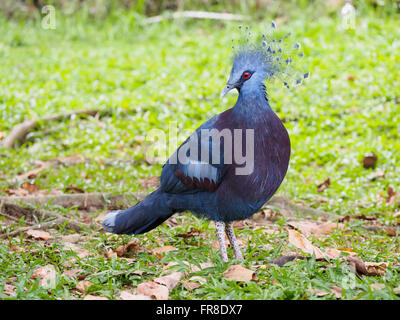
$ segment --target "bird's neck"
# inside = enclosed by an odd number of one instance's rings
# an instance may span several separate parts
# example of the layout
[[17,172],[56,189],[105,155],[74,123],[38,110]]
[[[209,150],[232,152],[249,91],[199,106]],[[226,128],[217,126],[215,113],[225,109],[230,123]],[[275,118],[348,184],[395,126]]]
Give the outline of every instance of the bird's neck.
[[265,86],[261,83],[259,86],[248,88],[242,88],[239,92],[239,96],[237,101],[233,109],[234,114],[247,120],[253,122],[253,121],[264,120],[269,114],[273,112],[269,104],[268,97],[265,90]]

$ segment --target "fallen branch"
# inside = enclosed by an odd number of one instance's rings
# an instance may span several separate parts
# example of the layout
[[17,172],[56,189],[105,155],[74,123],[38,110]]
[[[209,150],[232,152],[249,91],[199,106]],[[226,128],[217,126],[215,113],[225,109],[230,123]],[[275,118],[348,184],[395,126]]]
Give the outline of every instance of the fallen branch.
[[[4,201],[5,204],[17,204],[22,203],[43,206],[48,204],[60,206],[66,208],[76,207],[79,209],[87,209],[91,207],[96,208],[106,208],[110,210],[121,209],[127,208],[144,199],[149,193],[142,191],[131,193],[118,194],[104,193],[94,193],[72,194],[51,195],[43,196],[17,197],[0,197],[0,202]],[[275,196],[266,204],[269,206],[277,209],[286,217],[292,217],[298,214],[305,216],[309,215],[314,216],[321,216],[326,218],[335,219],[339,218],[339,216],[320,210],[315,209],[302,205],[292,203],[286,196]]]
[[0,202],[3,201],[5,205],[14,204],[21,204],[19,203],[43,206],[48,204],[53,206],[55,205],[67,208],[76,207],[79,209],[87,209],[91,207],[97,208],[118,209],[126,208],[134,204],[138,201],[143,200],[147,193],[145,192],[138,192],[134,193],[116,194],[104,193],[94,193],[72,194],[51,195],[41,196],[15,197],[0,197]]
[[288,217],[292,217],[297,214],[301,214],[303,216],[323,217],[334,220],[340,218],[338,215],[321,210],[317,209],[314,209],[304,205],[296,204],[291,201],[285,196],[274,196],[266,205],[274,208],[274,207],[278,209],[283,216]]
[[9,135],[2,141],[1,146],[8,148],[13,148],[18,142],[22,143],[25,141],[27,134],[36,128],[41,122],[59,121],[63,119],[68,118],[72,116],[83,115],[95,116],[97,114],[108,114],[112,111],[107,109],[105,110],[84,110],[76,111],[65,114],[55,115],[46,117],[39,119],[34,119],[25,121],[13,127]]
[[96,227],[96,224],[87,224],[78,222],[73,220],[69,218],[64,217],[59,214],[55,212],[45,210],[41,210],[26,208],[15,204],[3,202],[3,200],[0,201],[3,203],[1,214],[13,217],[17,220],[23,216],[28,224],[32,224],[37,221],[41,219],[54,219],[50,221],[46,221],[42,223],[38,223],[32,226],[20,228],[10,233],[0,235],[0,238],[3,238],[15,235],[26,231],[30,229],[46,229],[53,226],[58,224],[63,225],[66,229],[70,229],[78,232],[87,229],[92,229]]
[[179,12],[176,12],[169,14],[155,16],[145,19],[144,24],[158,23],[169,18],[175,19],[184,18],[204,19],[225,20],[234,20],[239,21],[248,19],[248,17],[242,15],[227,13],[208,12],[204,11],[183,11]]

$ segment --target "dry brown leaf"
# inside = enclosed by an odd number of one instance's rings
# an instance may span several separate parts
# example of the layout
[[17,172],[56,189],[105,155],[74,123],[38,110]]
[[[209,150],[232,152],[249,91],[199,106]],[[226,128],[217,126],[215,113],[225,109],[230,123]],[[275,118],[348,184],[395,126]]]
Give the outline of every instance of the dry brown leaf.
[[88,295],[84,297],[84,300],[109,300],[108,298],[101,296]]
[[233,280],[238,282],[243,281],[247,281],[256,280],[255,273],[255,272],[244,267],[240,265],[231,265],[228,269],[223,272],[223,276],[229,280]]
[[395,201],[397,194],[393,188],[389,186],[387,191],[388,195],[386,199],[386,201],[389,205],[393,205],[395,202]]
[[48,232],[40,230],[31,229],[26,232],[26,234],[29,236],[37,240],[47,240],[53,237]]
[[291,221],[287,222],[288,225],[299,230],[306,236],[313,234],[317,234],[317,235],[321,234],[330,233],[334,231],[332,230],[338,229],[342,229],[344,228],[344,224],[340,223],[330,222],[326,222],[320,225],[316,223],[308,221]]
[[16,292],[16,286],[9,284],[5,284],[4,287],[3,294],[9,295],[10,296],[15,294]]
[[65,188],[65,193],[84,193],[86,192],[82,189],[78,187],[73,185],[70,185]]
[[83,237],[79,234],[68,234],[70,235],[66,235],[60,236],[59,240],[60,239],[63,242],[75,243],[79,242],[82,238]]
[[116,249],[116,253],[119,257],[123,256],[128,252],[138,252],[140,248],[140,246],[138,242],[134,240],[133,240],[124,245],[120,246]]
[[74,269],[65,270],[62,274],[64,275],[72,278],[77,277],[78,273],[82,272],[81,271],[81,270],[77,268],[72,268]]
[[82,293],[83,294],[85,294],[88,289],[93,285],[93,283],[87,280],[81,280],[83,281],[79,281],[76,286],[76,289]]
[[319,234],[330,233],[334,231],[332,230],[338,229],[342,229],[344,228],[344,224],[340,223],[328,222],[325,223],[318,226],[315,232],[315,234]]
[[117,258],[118,256],[116,252],[115,252],[110,248],[109,248],[106,253],[106,257],[107,259],[111,259],[112,257]]
[[363,167],[366,168],[372,168],[376,166],[376,161],[377,163],[378,158],[376,154],[371,154],[373,155],[364,156],[363,161]]
[[167,246],[163,246],[152,249],[152,253],[156,256],[160,258],[164,255],[163,254],[171,251],[178,250],[175,247],[168,245]]
[[196,289],[200,287],[200,284],[186,280],[183,282],[183,286],[186,290],[190,291]]
[[203,232],[199,229],[198,229],[191,227],[190,231],[185,233],[175,235],[178,237],[187,238],[199,235]]
[[168,300],[169,295],[169,291],[167,287],[163,285],[157,283],[153,281],[149,281],[144,283],[139,284],[137,288],[137,292],[138,294],[142,294],[148,296],[153,299],[160,300]]
[[36,184],[27,182],[25,182],[21,184],[21,188],[25,190],[29,193],[32,193],[38,190],[38,186]]
[[76,245],[72,243],[65,242],[64,244],[63,244],[65,248],[69,249],[77,253],[78,257],[81,258],[81,259],[94,254],[87,250],[83,248],[79,247]]
[[364,264],[369,274],[366,275],[371,275],[384,276],[386,272],[387,264],[386,262],[378,262],[380,263],[374,262],[365,262]]
[[297,248],[307,253],[312,254],[314,253],[317,259],[325,258],[327,256],[317,247],[313,246],[311,242],[298,232],[294,230],[289,229],[288,231],[289,235],[288,241]]
[[[29,171],[25,173],[18,175],[16,178],[17,181],[20,182],[26,179],[33,179],[37,177],[37,174],[43,170],[48,168],[50,164],[40,161],[40,167]],[[14,179],[10,180],[8,181],[11,182],[15,181],[15,179]]]
[[47,266],[37,268],[32,274],[32,278],[39,278],[39,286],[46,288],[54,288],[56,283],[55,284],[56,281],[57,273],[53,265],[45,265]]
[[152,299],[148,296],[141,294],[133,294],[127,291],[122,291],[119,296],[120,300],[150,300]]
[[204,278],[199,276],[195,276],[183,282],[183,285],[186,290],[190,291],[198,288],[201,287],[201,284],[206,283],[207,280]]
[[365,262],[360,259],[361,258],[351,256],[347,256],[343,260],[349,262],[350,266],[353,267],[357,275],[357,272],[364,275],[371,276],[381,276],[385,275],[387,266],[386,262],[375,263],[377,262]]
[[184,275],[184,273],[180,272],[174,272],[170,274],[160,277],[153,279],[153,281],[157,283],[165,286],[171,291],[179,282]]
[[334,293],[334,294],[337,299],[340,299],[342,295],[342,289],[340,287],[336,286],[331,286],[329,287],[332,293]]
[[311,292],[315,293],[316,295],[320,297],[323,296],[330,294],[331,293],[323,290],[317,289],[312,288],[314,289],[311,289]]
[[329,187],[330,183],[330,179],[329,177],[322,182],[317,185],[317,192],[321,193],[322,192],[328,187]]

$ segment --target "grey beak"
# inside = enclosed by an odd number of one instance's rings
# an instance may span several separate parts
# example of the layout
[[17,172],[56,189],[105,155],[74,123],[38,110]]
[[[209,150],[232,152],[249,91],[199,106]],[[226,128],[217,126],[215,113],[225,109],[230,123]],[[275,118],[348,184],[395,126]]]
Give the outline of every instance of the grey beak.
[[222,91],[220,95],[220,98],[224,97],[228,92],[234,88],[234,86],[229,84],[228,83]]

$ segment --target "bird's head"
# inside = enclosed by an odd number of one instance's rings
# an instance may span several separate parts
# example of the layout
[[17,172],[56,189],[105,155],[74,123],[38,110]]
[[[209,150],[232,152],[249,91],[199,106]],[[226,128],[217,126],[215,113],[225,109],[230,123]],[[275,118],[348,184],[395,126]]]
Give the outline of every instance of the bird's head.
[[[221,98],[232,89],[237,89],[240,93],[243,89],[245,91],[259,90],[260,87],[265,88],[264,83],[266,79],[270,79],[277,77],[282,80],[283,84],[289,88],[288,77],[293,78],[294,73],[296,78],[294,84],[300,84],[304,78],[308,77],[310,73],[305,73],[293,72],[292,61],[298,57],[302,57],[303,53],[299,52],[300,46],[298,43],[291,45],[284,41],[290,36],[290,33],[280,37],[266,37],[265,35],[253,41],[249,41],[250,33],[246,41],[240,41],[238,45],[234,49],[233,64],[228,82],[221,93]],[[275,23],[271,24],[275,29]]]

